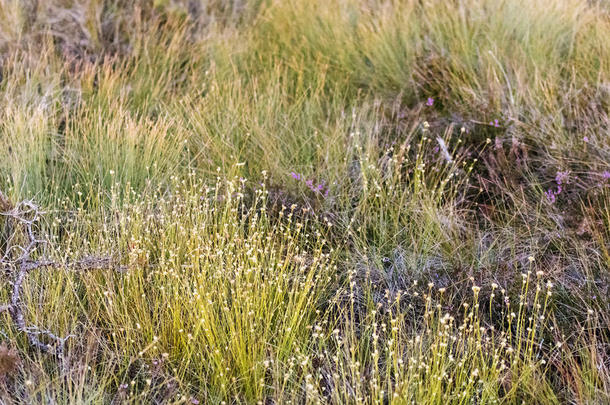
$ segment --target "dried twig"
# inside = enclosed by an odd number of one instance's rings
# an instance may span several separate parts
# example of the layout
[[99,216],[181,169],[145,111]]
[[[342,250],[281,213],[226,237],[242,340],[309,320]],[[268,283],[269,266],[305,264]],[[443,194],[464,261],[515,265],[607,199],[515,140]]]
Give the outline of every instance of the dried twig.
[[[35,260],[32,256],[39,251],[40,245],[44,245],[48,242],[38,236],[35,229],[35,225],[44,213],[31,201],[23,201],[14,206],[10,205],[10,200],[0,192],[0,215],[6,217],[9,228],[5,249],[0,260],[0,267],[12,276],[12,287],[10,303],[0,306],[0,312],[8,311],[17,329],[21,332],[26,334],[31,345],[47,353],[52,346],[41,341],[40,336],[43,335],[55,342],[55,355],[62,356],[66,340],[72,336],[60,337],[48,330],[42,330],[35,326],[28,326],[25,320],[23,300],[21,295],[23,284],[29,272],[42,268],[62,268],[77,271],[111,268],[117,271],[124,271],[125,267],[118,265],[116,260],[111,257],[99,257],[89,256],[73,262],[63,263],[47,259],[43,256]],[[25,236],[26,241],[20,244],[15,241],[21,236]],[[19,234],[20,229],[23,235]]]

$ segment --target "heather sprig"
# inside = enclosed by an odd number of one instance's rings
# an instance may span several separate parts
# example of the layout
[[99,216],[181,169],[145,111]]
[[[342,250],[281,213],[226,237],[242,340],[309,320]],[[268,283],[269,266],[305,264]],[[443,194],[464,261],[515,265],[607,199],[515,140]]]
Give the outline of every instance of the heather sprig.
[[290,176],[294,179],[305,184],[309,190],[316,194],[322,195],[325,198],[327,198],[329,193],[329,189],[327,185],[325,180],[323,180],[319,183],[315,183],[313,179],[306,179],[306,177],[297,172],[291,171]]

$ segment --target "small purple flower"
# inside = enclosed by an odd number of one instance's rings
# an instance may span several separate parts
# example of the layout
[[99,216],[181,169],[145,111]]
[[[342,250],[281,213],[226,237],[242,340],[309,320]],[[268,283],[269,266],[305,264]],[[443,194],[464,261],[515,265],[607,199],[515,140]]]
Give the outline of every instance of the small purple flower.
[[434,99],[430,97],[427,100],[426,105],[428,106],[432,106],[434,103]]
[[610,171],[606,170],[602,173],[602,178],[606,180],[609,180],[610,178]]
[[321,193],[324,191],[323,195],[326,197],[328,196],[328,187],[326,187],[326,183],[323,179],[322,182],[318,184],[314,184],[314,180],[312,179],[305,180],[305,177],[298,173],[293,171],[294,172],[290,172],[290,176],[294,179],[298,181],[304,181],[306,185],[312,192],[317,193]]
[[556,175],[555,180],[558,185],[560,185],[568,180],[569,180],[570,171],[558,171]]
[[497,128],[498,126],[499,128],[499,121],[498,119],[494,119],[494,121],[490,121],[489,124],[490,125]]
[[588,136],[584,136],[583,139],[584,142],[587,143],[589,142],[589,140]]
[[545,195],[547,199],[551,204],[555,203],[558,195],[562,193],[563,189],[562,185],[568,182],[570,173],[569,171],[558,171],[555,178],[555,182],[557,183],[557,190],[549,189],[545,191]]

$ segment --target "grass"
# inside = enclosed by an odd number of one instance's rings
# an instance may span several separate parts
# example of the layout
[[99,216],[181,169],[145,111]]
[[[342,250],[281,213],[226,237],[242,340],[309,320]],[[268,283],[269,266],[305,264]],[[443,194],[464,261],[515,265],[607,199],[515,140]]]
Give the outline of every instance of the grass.
[[[45,212],[33,229],[47,240],[31,257],[64,264],[30,271],[22,288],[26,324],[69,338],[61,354],[52,340],[48,354],[32,348],[5,308],[0,313],[0,403],[259,403],[602,404],[610,401],[610,307],[606,298],[610,284],[610,42],[610,9],[606,1],[351,1],[136,1],[110,0],[26,2],[0,1],[0,247],[4,283],[0,303],[9,303],[19,255],[29,239],[10,220],[19,201],[32,200]],[[109,256],[120,263],[83,271],[70,264],[92,256]]]

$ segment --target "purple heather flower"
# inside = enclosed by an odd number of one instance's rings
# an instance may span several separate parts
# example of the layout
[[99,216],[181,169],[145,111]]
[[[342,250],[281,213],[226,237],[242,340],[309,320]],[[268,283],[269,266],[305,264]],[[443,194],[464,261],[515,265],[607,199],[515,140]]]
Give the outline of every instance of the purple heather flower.
[[434,99],[430,97],[427,100],[426,105],[428,106],[432,106],[434,103]]
[[314,179],[305,180],[305,177],[300,174],[293,171],[289,173],[291,177],[298,181],[304,181],[306,185],[312,192],[317,193],[322,193],[324,190],[324,197],[328,197],[328,187],[326,187],[326,183],[323,179],[322,182],[318,184],[314,184]]
[[568,171],[563,171],[565,172],[559,171],[558,171],[556,175],[555,180],[556,181],[558,185],[560,185],[569,179],[569,176],[570,172]]
[[602,173],[602,178],[606,180],[609,180],[610,178],[610,171],[606,170]]
[[556,199],[556,195],[554,191],[550,189],[545,192],[545,195],[550,203],[552,204],[555,203]]
[[589,140],[588,136],[584,136],[583,139],[584,142],[588,143],[589,141]]

